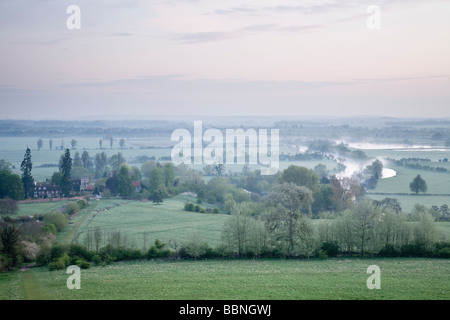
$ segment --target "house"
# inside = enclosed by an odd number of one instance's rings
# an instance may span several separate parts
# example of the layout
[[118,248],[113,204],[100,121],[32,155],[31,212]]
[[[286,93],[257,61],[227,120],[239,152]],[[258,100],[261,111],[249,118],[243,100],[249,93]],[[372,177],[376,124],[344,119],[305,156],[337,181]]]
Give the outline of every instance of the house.
[[61,188],[57,185],[53,185],[49,183],[35,183],[34,196],[34,197],[39,198],[53,198],[60,197],[61,193]]
[[132,183],[135,188],[135,192],[137,193],[141,192],[142,188],[141,185],[141,181],[136,181],[132,182]]
[[80,191],[85,191],[86,189],[89,185],[90,184],[89,177],[81,177],[80,182]]
[[72,186],[72,191],[74,192],[78,192],[80,191],[81,183],[81,179],[73,179],[71,180]]
[[84,187],[83,191],[84,193],[93,194],[93,192],[95,188],[94,184],[90,183],[88,185]]

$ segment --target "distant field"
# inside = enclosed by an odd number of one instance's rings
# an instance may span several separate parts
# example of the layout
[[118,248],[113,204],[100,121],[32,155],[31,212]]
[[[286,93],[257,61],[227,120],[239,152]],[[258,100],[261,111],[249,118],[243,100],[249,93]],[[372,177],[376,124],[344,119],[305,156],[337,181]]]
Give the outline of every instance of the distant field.
[[59,210],[66,205],[66,201],[47,201],[49,202],[31,203],[19,203],[18,208],[19,206],[19,208],[18,212],[14,215],[20,216],[40,214],[45,214],[55,210]]
[[[64,270],[50,272],[46,267],[33,268],[25,272],[20,271],[0,273],[0,299],[106,300],[115,299],[136,300],[140,299],[157,300],[303,300],[313,299],[320,300],[450,300],[450,264],[449,260],[431,259],[367,259],[289,260],[219,260],[197,261],[142,261],[114,263],[103,267],[92,267],[86,270],[81,270],[81,290],[70,290],[65,286],[68,276]],[[367,269],[371,265],[378,265],[381,271],[381,290],[368,290],[366,283],[368,278]]]
[[[395,177],[384,179],[380,179],[376,188],[368,193],[369,197],[375,200],[381,200],[388,197],[398,199],[401,204],[403,211],[407,212],[411,212],[412,208],[417,204],[422,204],[428,207],[435,205],[440,206],[444,204],[450,205],[450,197],[446,196],[435,196],[432,194],[450,194],[450,173],[441,173],[418,170],[397,166],[388,166],[398,172]],[[428,190],[426,194],[420,193],[418,195],[412,194],[409,186],[412,181],[418,174],[427,182]],[[387,193],[382,195],[377,195],[372,193]],[[398,195],[398,193],[410,194],[408,195]]]
[[395,177],[384,179],[380,179],[377,186],[372,192],[395,193],[411,193],[409,186],[413,179],[420,174],[423,179],[427,182],[428,189],[427,194],[450,194],[450,173],[442,173],[411,169],[399,166],[390,166],[390,168],[396,170],[397,174]]
[[441,205],[446,204],[450,206],[450,197],[432,196],[426,196],[418,195],[420,196],[410,195],[406,196],[402,195],[374,195],[369,193],[368,196],[370,199],[377,200],[382,200],[386,198],[395,198],[399,201],[403,211],[409,213],[410,213],[416,204],[420,204],[424,205],[428,208],[431,208],[431,206],[436,205],[440,207]]
[[165,200],[162,204],[158,205],[148,202],[109,199],[94,202],[94,207],[77,216],[59,238],[70,243],[77,232],[79,233],[79,240],[82,244],[86,231],[98,227],[105,232],[119,230],[127,236],[130,242],[134,242],[138,249],[143,247],[144,232],[148,234],[148,245],[151,245],[156,238],[166,243],[171,240],[185,241],[189,235],[198,232],[203,240],[213,247],[220,243],[222,229],[225,221],[230,216],[222,214],[206,214],[184,211],[184,204],[188,201],[195,202],[194,198],[179,196],[174,198]]

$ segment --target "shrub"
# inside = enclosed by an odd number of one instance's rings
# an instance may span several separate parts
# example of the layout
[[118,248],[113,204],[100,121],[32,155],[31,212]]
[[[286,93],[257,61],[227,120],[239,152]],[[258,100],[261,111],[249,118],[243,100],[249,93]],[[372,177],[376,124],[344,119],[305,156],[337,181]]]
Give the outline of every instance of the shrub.
[[92,258],[92,263],[93,261],[95,265],[100,265],[102,261],[101,257],[97,254],[95,254]]
[[87,207],[87,201],[83,199],[79,200],[78,199],[77,203],[79,210],[81,210]]
[[450,243],[448,242],[439,242],[435,244],[435,249],[434,247],[433,255],[438,258],[450,258]]
[[64,245],[60,244],[56,244],[51,248],[51,252],[50,254],[51,260],[54,260],[62,256],[67,253],[67,247]]
[[318,257],[322,260],[324,260],[328,258],[327,252],[325,250],[321,249],[320,249],[318,253]]
[[94,253],[90,251],[89,251],[84,247],[78,244],[71,244],[68,249],[68,254],[71,256],[76,256],[80,258],[82,258],[88,261],[92,260]]
[[69,215],[70,215],[74,214],[80,210],[80,209],[77,203],[75,202],[68,202],[65,207],[65,213]]
[[324,242],[321,247],[321,251],[322,249],[328,257],[335,257],[338,255],[339,251],[339,245],[336,243],[338,242]]
[[71,260],[69,256],[65,253],[63,255],[49,263],[48,266],[50,271],[59,270],[63,269],[70,264]]
[[185,211],[192,212],[196,211],[195,210],[195,205],[192,203],[186,203],[185,206]]
[[76,265],[82,269],[86,269],[90,268],[91,264],[89,262],[82,258],[79,258],[75,263]]
[[[379,255],[383,257],[395,257],[399,255],[399,252],[395,249],[393,245],[389,244],[387,244],[379,251]],[[408,250],[410,250],[409,248]]]
[[36,263],[39,265],[47,265],[51,260],[51,247],[49,246],[41,246],[40,250],[39,251],[36,256]]
[[48,223],[50,224],[45,225],[42,230],[43,232],[48,233],[55,234],[55,236],[58,232],[57,228],[56,227],[53,223]]
[[23,255],[25,259],[25,261],[29,261],[28,262],[35,260],[37,255],[39,251],[39,248],[35,242],[23,241],[21,242],[23,249]]
[[53,224],[57,229],[58,233],[66,228],[68,224],[68,220],[67,216],[62,213],[58,211],[54,211],[45,215],[43,220],[44,224],[44,226],[49,224]]
[[218,208],[214,208],[213,211],[213,213],[218,214],[220,213],[220,209]]
[[154,243],[148,250],[146,254],[146,258],[149,259],[165,258],[169,256],[170,255],[170,251],[169,249],[165,249],[165,244],[160,241],[159,239],[156,239]]
[[64,262],[63,262],[58,259],[58,260],[50,262],[48,265],[49,271],[61,270],[65,268]]

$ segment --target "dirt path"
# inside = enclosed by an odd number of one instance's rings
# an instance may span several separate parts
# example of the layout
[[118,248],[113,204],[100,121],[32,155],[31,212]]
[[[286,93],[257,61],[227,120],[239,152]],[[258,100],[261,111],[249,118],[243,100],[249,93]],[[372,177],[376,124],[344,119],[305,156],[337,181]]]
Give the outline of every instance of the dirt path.
[[70,243],[70,242],[77,231],[80,225],[90,216],[92,212],[95,208],[97,206],[97,202],[94,202],[86,208],[86,210],[83,214],[83,215],[79,220],[79,221],[74,224],[72,230],[63,238],[62,243],[66,243],[64,244]]
[[36,278],[35,279],[34,271],[31,269],[25,269],[27,270],[23,271],[22,284],[24,291],[26,300],[44,300],[48,299],[48,298],[44,292],[39,288],[39,284]]

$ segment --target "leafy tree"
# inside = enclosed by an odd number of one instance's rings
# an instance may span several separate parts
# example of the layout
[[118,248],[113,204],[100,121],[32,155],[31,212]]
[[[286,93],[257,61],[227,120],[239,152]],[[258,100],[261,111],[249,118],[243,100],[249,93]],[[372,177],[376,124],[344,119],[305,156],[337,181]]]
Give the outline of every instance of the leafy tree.
[[52,150],[53,145],[53,141],[51,138],[49,141],[49,149]]
[[118,175],[117,190],[121,196],[131,196],[133,192],[133,187],[130,175],[130,169],[128,165],[124,164],[123,163],[120,167]]
[[281,173],[280,180],[281,183],[293,183],[298,186],[302,186],[306,187],[311,190],[316,190],[319,186],[319,181],[320,177],[314,170],[303,167],[291,165]]
[[107,156],[105,152],[104,151],[100,153],[97,153],[95,156],[95,174],[96,178],[99,178],[103,176],[107,163]]
[[117,192],[118,181],[118,177],[116,172],[114,172],[111,177],[108,178],[105,183],[105,187],[110,191],[112,195],[116,195],[118,191]]
[[165,185],[168,189],[169,192],[170,190],[173,186],[175,178],[175,169],[173,164],[171,163],[168,163],[164,164],[164,171],[165,181]]
[[419,218],[418,222],[416,222],[413,228],[413,234],[414,240],[417,245],[426,249],[430,250],[436,242],[438,238],[439,234],[436,224],[430,214],[422,214]]
[[7,226],[2,229],[0,233],[0,237],[2,245],[2,253],[6,255],[7,260],[6,269],[11,270],[18,265],[20,256],[19,253],[18,245],[20,238],[20,233],[19,229],[14,226]]
[[318,164],[314,167],[314,171],[319,175],[320,179],[320,181],[325,181],[327,178],[328,180],[329,171],[326,166],[327,165],[322,164]]
[[270,212],[266,217],[268,227],[273,233],[283,252],[289,256],[293,255],[299,240],[301,239],[300,235],[305,231],[300,228],[304,225],[300,221],[302,215],[303,209],[307,208],[309,211],[313,200],[311,191],[305,187],[296,185],[292,183],[284,183],[274,187],[274,188],[268,195],[265,203]]
[[362,196],[364,190],[361,186],[358,181],[347,177],[339,179],[334,176],[330,180],[330,186],[333,192],[332,200],[333,204],[337,211],[342,211],[351,208],[355,200]]
[[366,167],[365,171],[369,174],[373,176],[376,180],[378,180],[382,177],[383,165],[381,161],[377,159],[372,163],[372,164]]
[[249,202],[243,202],[245,203],[236,204],[232,207],[231,212],[231,218],[226,221],[223,232],[223,239],[225,243],[227,243],[231,250],[232,249],[236,248],[239,258],[246,252],[247,243],[248,245],[251,222],[253,219],[252,215],[254,212],[254,208]]
[[420,175],[416,175],[418,176],[410,183],[410,189],[411,191],[416,193],[417,195],[419,192],[423,192],[423,193],[427,192],[428,188],[425,180],[422,179]]
[[333,191],[330,186],[326,185],[321,185],[318,189],[313,192],[313,198],[314,200],[312,204],[312,210],[313,214],[317,214],[321,212],[327,211],[331,209],[333,209],[333,205],[332,201]]
[[87,169],[90,170],[92,169],[93,165],[92,159],[90,158],[89,153],[88,151],[83,151],[81,158],[82,166]]
[[18,212],[18,207],[17,202],[12,199],[8,197],[7,197],[0,199],[0,214],[14,214],[17,210]]
[[165,176],[164,171],[161,167],[157,166],[151,172],[148,183],[148,187],[150,194],[154,194],[153,193],[160,185],[164,185],[165,187]]
[[126,161],[121,152],[119,152],[116,154],[111,156],[109,160],[109,164],[110,164],[112,170],[118,170],[122,164],[126,162]]
[[163,202],[163,199],[168,197],[168,193],[166,187],[162,184],[160,184],[151,194],[150,198],[153,202],[154,203],[159,204]]
[[63,193],[66,197],[70,194],[72,187],[71,176],[72,164],[72,160],[69,149],[66,149],[65,153],[62,160],[61,170],[62,176],[60,184],[62,195]]
[[73,167],[81,167],[83,166],[82,161],[80,157],[80,156],[79,152],[75,152],[73,160]]
[[75,202],[69,202],[65,205],[65,209],[64,212],[69,216],[74,214],[78,212],[80,209],[79,205]]
[[78,144],[77,140],[73,139],[72,138],[71,143],[72,149],[76,149],[77,144]]
[[358,243],[360,250],[361,254],[364,254],[367,246],[367,243],[375,237],[375,233],[376,225],[380,220],[381,213],[381,209],[377,207],[369,200],[357,202],[351,210],[352,218],[353,222],[355,225],[357,233]]
[[114,138],[112,137],[110,137],[109,141],[110,139],[110,149],[112,149],[113,145]]
[[43,145],[43,140],[42,139],[38,139],[37,144],[37,145],[39,152],[42,147]]
[[383,213],[387,211],[387,210],[391,210],[397,213],[401,212],[402,210],[401,206],[398,200],[394,198],[386,198],[383,200],[379,201],[375,200],[374,203],[376,206],[381,207]]
[[54,211],[44,215],[44,217],[43,221],[44,225],[49,225],[51,224],[55,226],[59,232],[63,230],[67,227],[68,223],[68,219],[66,215],[58,211]]
[[193,232],[188,235],[188,239],[185,245],[185,249],[187,254],[192,257],[196,260],[202,256],[206,254],[208,246],[202,239],[199,233],[197,232]]
[[125,141],[123,138],[119,141],[119,145],[121,149],[124,149],[125,145]]
[[231,193],[233,186],[229,183],[227,179],[222,177],[214,177],[208,181],[206,188],[206,190],[208,202],[212,199],[213,199],[218,202],[223,203],[225,200],[225,195],[229,193]]
[[102,145],[103,141],[101,138],[99,141],[99,149],[102,149]]
[[141,173],[138,167],[134,166],[131,169],[131,179],[134,183],[134,181],[138,181],[142,179]]
[[25,194],[23,184],[21,178],[17,174],[13,174],[9,171],[3,170],[0,173],[0,198],[8,197],[14,200],[22,200]]
[[28,147],[27,149],[24,158],[21,164],[22,177],[22,181],[26,198],[30,198],[34,196],[34,179],[32,175],[31,174],[32,168],[31,155],[31,151]]
[[157,162],[152,160],[148,160],[141,165],[141,174],[142,176],[147,178],[150,177],[152,172],[154,168],[158,166]]
[[59,172],[54,172],[52,176],[51,181],[52,185],[56,185],[60,186],[63,175],[62,173],[58,171]]

